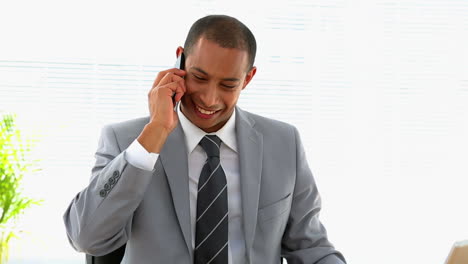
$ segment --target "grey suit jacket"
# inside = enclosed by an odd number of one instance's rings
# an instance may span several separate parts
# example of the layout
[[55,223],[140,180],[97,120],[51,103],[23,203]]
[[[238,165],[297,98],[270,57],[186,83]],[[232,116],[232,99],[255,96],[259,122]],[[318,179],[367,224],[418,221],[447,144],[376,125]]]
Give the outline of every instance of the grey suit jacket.
[[[141,264],[170,263],[193,264],[193,251],[191,241],[187,152],[183,131],[179,124],[169,136],[152,171],[141,170],[128,163],[125,156],[125,150],[135,139],[150,120],[145,117],[103,127],[89,186],[76,195],[63,216],[70,244],[77,250],[98,256],[107,254],[127,243],[124,263]],[[334,264],[344,264],[344,258],[327,239],[326,231],[318,219],[321,206],[319,194],[307,162],[297,130],[288,124],[258,116],[236,108],[236,135],[238,144],[244,233],[247,263],[280,263],[280,257],[286,258],[289,264],[303,263]]]

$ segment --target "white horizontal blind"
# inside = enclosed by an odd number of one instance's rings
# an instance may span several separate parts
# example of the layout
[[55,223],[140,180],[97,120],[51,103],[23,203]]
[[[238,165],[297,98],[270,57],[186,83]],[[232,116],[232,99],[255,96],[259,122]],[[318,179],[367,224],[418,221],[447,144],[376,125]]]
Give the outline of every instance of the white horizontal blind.
[[36,154],[42,158],[43,171],[30,179],[27,186],[30,193],[47,201],[43,206],[32,209],[24,218],[24,228],[31,232],[13,246],[12,263],[83,263],[83,257],[71,249],[67,242],[61,216],[72,197],[87,184],[100,129],[105,124],[148,114],[146,96],[158,71],[174,66],[176,46],[182,45],[191,22],[205,14],[224,13],[236,16],[253,30],[258,42],[257,75],[241,96],[239,105],[246,110],[291,123],[298,127],[323,198],[322,219],[329,232],[330,238],[351,263],[442,263],[454,240],[468,239],[466,202],[468,131],[468,2],[452,0],[370,1],[319,1],[273,1],[266,3],[207,1],[188,1],[181,6],[166,3],[134,2],[83,2],[67,5],[59,1],[28,2],[29,9],[24,10],[22,3],[0,3],[0,20],[0,110],[17,112],[23,127],[42,132],[43,137]]

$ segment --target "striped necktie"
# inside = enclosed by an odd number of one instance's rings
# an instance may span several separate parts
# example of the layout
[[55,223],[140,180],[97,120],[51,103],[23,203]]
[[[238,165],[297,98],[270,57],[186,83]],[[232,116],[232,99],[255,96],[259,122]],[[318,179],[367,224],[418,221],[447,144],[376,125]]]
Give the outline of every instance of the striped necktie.
[[216,135],[205,135],[199,143],[207,154],[207,160],[202,169],[198,184],[197,210],[196,223],[195,246],[195,264],[228,264],[228,209],[227,182],[225,174],[221,166],[219,157],[221,140]]

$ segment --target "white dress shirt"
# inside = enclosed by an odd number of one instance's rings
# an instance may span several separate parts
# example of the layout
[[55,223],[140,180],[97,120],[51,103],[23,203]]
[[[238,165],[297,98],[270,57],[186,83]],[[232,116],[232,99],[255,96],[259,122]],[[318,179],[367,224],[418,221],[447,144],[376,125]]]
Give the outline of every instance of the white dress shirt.
[[[229,264],[245,263],[245,242],[242,224],[242,208],[240,190],[240,182],[239,161],[235,131],[235,110],[227,123],[219,130],[209,135],[217,135],[222,141],[220,149],[220,162],[226,176],[228,193],[229,227],[229,246],[228,250]],[[192,235],[192,248],[195,247],[195,225],[198,183],[202,168],[207,158],[205,151],[199,144],[200,141],[207,133],[196,126],[189,120],[185,116],[178,107],[177,112],[181,126],[184,132],[188,154],[188,159],[190,210],[190,215]],[[150,153],[146,151],[136,139],[128,148],[125,152],[125,157],[129,163],[138,168],[150,171],[153,169],[159,155],[155,153]]]

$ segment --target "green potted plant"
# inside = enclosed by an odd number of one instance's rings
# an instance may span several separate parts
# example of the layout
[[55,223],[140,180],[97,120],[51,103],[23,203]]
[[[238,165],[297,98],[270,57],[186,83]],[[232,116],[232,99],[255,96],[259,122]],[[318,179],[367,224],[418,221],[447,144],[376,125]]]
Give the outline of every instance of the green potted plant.
[[12,238],[16,236],[17,231],[16,224],[19,217],[29,207],[34,204],[39,204],[40,201],[25,197],[22,192],[21,184],[24,175],[37,170],[34,166],[35,162],[30,159],[30,154],[33,141],[27,141],[23,139],[19,129],[15,126],[15,116],[10,114],[4,114],[0,116],[0,264],[4,264],[8,261],[9,243]]

